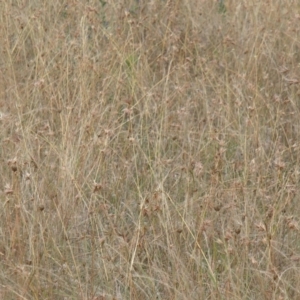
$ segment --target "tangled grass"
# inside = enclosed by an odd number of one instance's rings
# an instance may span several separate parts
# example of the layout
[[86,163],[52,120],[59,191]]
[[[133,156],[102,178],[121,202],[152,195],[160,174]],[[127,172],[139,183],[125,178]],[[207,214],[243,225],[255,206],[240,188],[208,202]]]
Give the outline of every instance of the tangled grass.
[[299,65],[300,61],[299,38],[300,1],[247,1],[243,0],[213,1],[186,0],[118,1],[106,0],[18,1],[6,0],[0,7],[1,70],[0,77],[0,217],[0,299],[80,299],[84,300],[117,299],[300,299],[299,185],[300,133]]

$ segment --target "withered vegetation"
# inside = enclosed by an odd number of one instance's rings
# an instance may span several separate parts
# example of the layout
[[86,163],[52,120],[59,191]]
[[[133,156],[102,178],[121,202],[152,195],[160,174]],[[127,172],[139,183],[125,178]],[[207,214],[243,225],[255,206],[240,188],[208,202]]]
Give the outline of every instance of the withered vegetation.
[[123,1],[103,0],[20,1],[6,0],[0,6],[0,142],[0,299],[80,299],[84,300],[117,299],[187,299],[300,299],[299,179],[300,169],[300,101],[299,94],[300,72],[300,2],[275,0],[263,1],[229,0],[222,1],[180,0]]

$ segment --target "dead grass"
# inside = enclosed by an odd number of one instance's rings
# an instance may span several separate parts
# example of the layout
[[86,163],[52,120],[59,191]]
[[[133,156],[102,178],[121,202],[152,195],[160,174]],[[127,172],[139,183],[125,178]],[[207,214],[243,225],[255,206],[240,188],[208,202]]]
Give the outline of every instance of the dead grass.
[[299,103],[299,8],[298,1],[263,1],[225,0],[226,13],[220,2],[195,0],[151,1],[7,1],[0,8],[1,69],[0,78],[0,158],[0,299],[179,299],[300,299],[299,184],[300,132]]

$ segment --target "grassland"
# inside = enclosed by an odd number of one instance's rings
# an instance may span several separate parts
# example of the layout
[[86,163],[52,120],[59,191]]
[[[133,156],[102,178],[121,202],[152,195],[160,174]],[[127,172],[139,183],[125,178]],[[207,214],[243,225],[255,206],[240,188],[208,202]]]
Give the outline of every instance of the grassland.
[[171,300],[227,299],[234,300],[300,299],[299,179],[300,141],[299,87],[300,79],[300,1],[271,0],[267,1],[228,0],[223,2],[194,0],[110,1],[99,0],[23,1],[4,0],[0,7],[0,160],[0,299],[53,300],[75,299],[88,300],[152,299]]

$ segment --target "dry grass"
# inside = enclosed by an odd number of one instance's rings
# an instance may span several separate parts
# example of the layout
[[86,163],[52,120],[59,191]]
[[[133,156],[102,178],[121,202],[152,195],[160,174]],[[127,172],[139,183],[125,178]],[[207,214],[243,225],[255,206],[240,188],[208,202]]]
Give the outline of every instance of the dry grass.
[[225,0],[226,12],[221,2],[192,0],[114,1],[79,0],[67,1],[6,1],[0,6],[1,71],[0,76],[0,158],[0,299],[80,299],[85,300],[118,299],[300,299],[299,180],[300,139],[299,90],[300,74],[299,1],[270,0],[266,1]]

